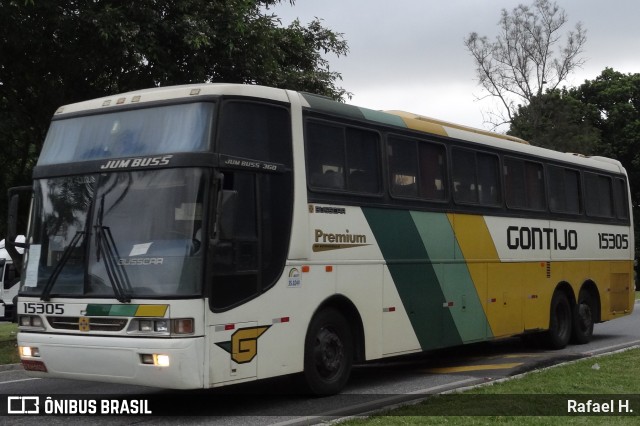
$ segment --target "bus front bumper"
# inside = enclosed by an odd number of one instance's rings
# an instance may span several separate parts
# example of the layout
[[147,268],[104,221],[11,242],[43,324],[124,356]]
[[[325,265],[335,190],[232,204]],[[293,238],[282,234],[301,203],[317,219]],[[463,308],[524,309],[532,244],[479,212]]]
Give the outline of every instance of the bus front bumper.
[[[174,389],[192,389],[203,388],[204,380],[204,337],[180,338],[135,338],[77,335],[54,335],[43,333],[28,333],[20,332],[18,336],[18,345],[21,349],[21,361],[28,375],[43,378],[59,378],[149,386]],[[24,347],[30,348],[31,356],[24,355]]]

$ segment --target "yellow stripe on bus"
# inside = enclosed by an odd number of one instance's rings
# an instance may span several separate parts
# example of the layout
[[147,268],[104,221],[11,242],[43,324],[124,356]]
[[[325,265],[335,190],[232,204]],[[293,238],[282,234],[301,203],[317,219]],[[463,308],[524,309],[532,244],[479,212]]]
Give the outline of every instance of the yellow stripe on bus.
[[134,316],[139,317],[164,317],[166,312],[168,308],[168,305],[139,305]]

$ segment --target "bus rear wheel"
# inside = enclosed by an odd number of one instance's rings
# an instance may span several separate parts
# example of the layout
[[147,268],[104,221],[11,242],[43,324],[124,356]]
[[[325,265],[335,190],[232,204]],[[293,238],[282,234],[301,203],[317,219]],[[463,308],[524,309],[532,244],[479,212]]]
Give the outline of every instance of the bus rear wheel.
[[306,385],[311,393],[319,396],[336,394],[344,387],[350,375],[353,358],[353,343],[350,328],[343,315],[333,308],[323,310],[314,316],[310,324],[305,341],[304,366],[304,373]]
[[594,315],[595,309],[592,296],[588,291],[581,291],[579,297],[578,302],[575,306],[573,312],[573,324],[571,342],[579,344],[586,344],[590,341],[593,334],[594,322]]
[[572,322],[573,317],[571,308],[568,299],[564,292],[560,291],[556,291],[552,297],[550,311],[550,322],[549,329],[546,334],[546,344],[552,349],[561,349],[567,346],[571,337],[572,331]]

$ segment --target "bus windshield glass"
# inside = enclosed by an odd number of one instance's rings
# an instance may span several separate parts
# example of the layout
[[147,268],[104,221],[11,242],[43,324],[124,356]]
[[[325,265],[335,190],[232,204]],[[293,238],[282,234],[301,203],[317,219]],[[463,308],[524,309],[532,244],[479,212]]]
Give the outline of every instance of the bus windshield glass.
[[179,152],[201,152],[209,149],[210,132],[212,127],[214,103],[189,103],[183,104],[106,113],[52,121],[37,166],[114,158],[152,155]]
[[22,283],[21,295],[64,296],[115,297],[122,301],[137,297],[197,296],[201,294],[201,278],[203,265],[201,245],[203,208],[208,171],[198,168],[158,169],[42,179],[35,181],[35,201],[32,222],[32,236],[27,261],[28,278]]

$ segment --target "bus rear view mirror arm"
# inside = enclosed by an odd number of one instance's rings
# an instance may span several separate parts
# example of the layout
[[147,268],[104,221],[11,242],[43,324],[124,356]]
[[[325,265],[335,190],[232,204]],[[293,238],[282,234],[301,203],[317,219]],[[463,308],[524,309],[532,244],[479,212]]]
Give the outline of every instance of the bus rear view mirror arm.
[[20,186],[11,188],[8,191],[9,204],[7,230],[6,249],[15,264],[16,268],[21,269],[22,263],[22,255],[17,251],[16,247],[23,248],[28,248],[28,243],[15,242],[18,233],[17,232],[18,210],[20,197],[18,193],[26,191],[32,192],[32,186]]

